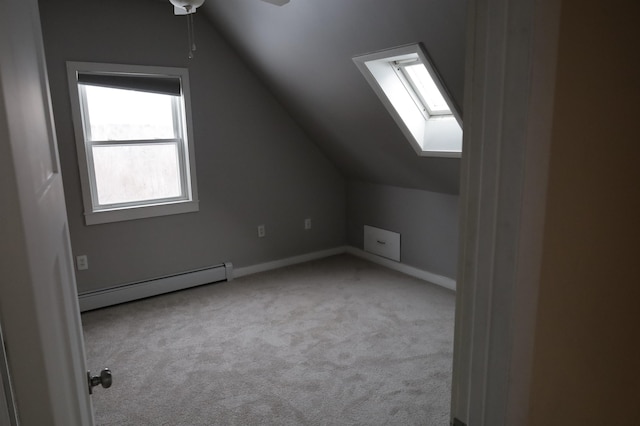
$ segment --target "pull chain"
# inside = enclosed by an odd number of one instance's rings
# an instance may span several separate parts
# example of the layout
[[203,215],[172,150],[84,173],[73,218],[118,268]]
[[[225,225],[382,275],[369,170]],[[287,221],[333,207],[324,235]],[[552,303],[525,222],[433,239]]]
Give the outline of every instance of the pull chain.
[[194,19],[193,17],[194,13],[190,13],[192,6],[186,6],[185,8],[187,12],[188,39],[189,49],[188,54],[188,58],[191,59],[194,57],[194,53],[196,50],[195,36],[194,29]]

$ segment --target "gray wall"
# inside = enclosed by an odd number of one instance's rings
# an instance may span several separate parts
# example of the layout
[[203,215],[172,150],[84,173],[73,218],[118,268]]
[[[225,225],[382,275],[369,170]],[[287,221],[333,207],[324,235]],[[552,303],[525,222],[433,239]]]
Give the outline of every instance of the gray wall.
[[[203,14],[196,15],[197,53],[193,60],[187,59],[185,18],[174,17],[169,2],[155,1],[40,0],[40,5],[45,47],[74,255],[88,254],[90,269],[77,273],[79,291],[83,292],[175,273],[227,261],[237,266],[245,266],[343,245],[345,241],[345,182],[342,176],[216,32]],[[84,225],[80,185],[65,66],[67,60],[188,67],[190,74],[200,212],[194,213],[91,226]],[[267,237],[259,240],[255,230],[258,224],[266,224]],[[307,217],[313,218],[313,230],[303,231],[303,221]]]
[[347,178],[401,187],[453,194],[458,194],[460,160],[417,156],[409,142],[353,62],[353,56],[421,41],[429,53],[450,92],[459,105],[463,103],[464,67],[466,32],[467,0],[294,0],[282,7],[275,7],[259,0],[207,0],[203,8],[230,43],[258,73],[296,119]]
[[401,233],[401,263],[409,265],[436,274],[455,279],[456,275],[458,242],[458,196],[355,181],[350,181],[347,186],[347,236],[348,244],[363,249],[363,225],[369,225]]

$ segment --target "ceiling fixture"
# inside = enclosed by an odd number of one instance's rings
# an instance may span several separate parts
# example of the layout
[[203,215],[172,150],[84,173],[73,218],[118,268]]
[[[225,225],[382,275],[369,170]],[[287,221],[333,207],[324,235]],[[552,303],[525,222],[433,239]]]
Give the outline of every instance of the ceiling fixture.
[[204,2],[204,0],[169,0],[174,6],[174,15],[187,15],[188,38],[189,48],[188,55],[189,59],[193,58],[196,48],[194,30],[193,15],[196,11]]
[[[187,15],[188,35],[189,50],[188,57],[193,58],[196,48],[194,30],[193,15],[199,7],[203,4],[205,0],[169,0],[174,6],[174,15]],[[278,6],[282,6],[288,3],[291,0],[261,0],[263,1]]]

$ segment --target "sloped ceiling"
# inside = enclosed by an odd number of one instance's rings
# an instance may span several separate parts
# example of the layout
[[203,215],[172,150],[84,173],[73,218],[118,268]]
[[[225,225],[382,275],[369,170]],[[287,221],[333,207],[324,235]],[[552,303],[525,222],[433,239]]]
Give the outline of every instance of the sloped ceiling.
[[459,184],[459,159],[426,158],[417,156],[400,130],[355,66],[352,56],[421,41],[431,56],[456,102],[461,106],[463,94],[466,0],[293,0],[280,8],[258,0],[208,0],[202,8],[204,13],[272,91],[293,117],[326,154],[342,171],[346,177],[375,183],[447,193],[457,193]]

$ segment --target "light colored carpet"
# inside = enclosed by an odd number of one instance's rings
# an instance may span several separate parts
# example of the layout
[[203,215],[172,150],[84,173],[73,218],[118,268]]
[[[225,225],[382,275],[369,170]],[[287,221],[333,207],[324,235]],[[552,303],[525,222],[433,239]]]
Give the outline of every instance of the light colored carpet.
[[113,370],[115,384],[109,389],[96,388],[93,399],[97,425],[432,425],[443,426],[448,424],[455,302],[453,292],[348,255],[325,259],[90,312],[83,314],[88,365],[94,372],[105,366]]

